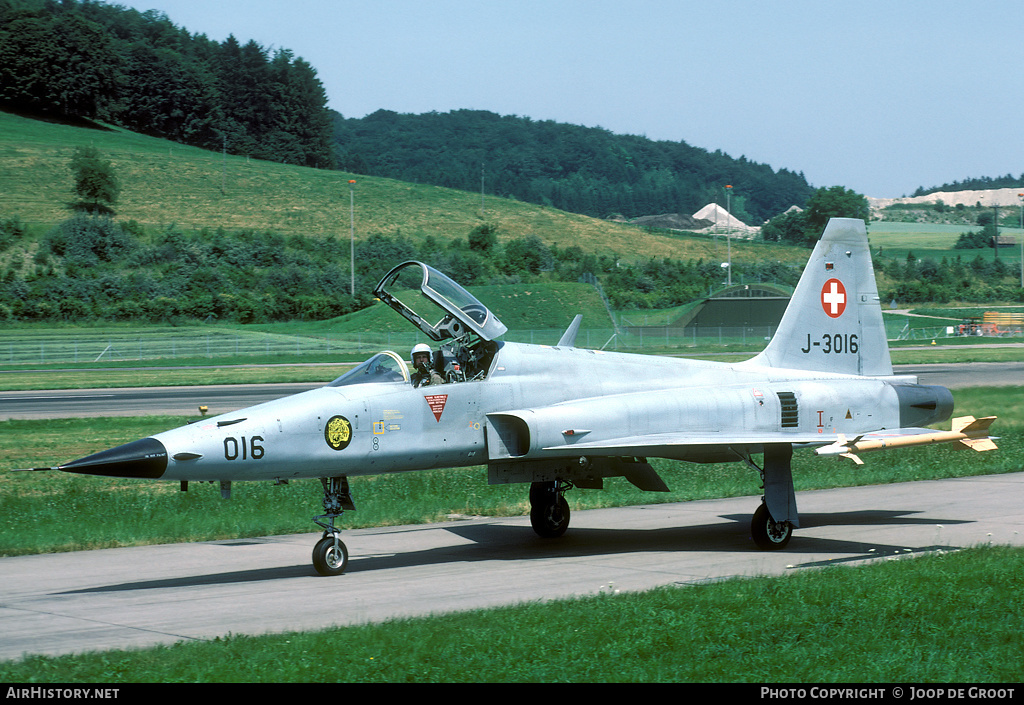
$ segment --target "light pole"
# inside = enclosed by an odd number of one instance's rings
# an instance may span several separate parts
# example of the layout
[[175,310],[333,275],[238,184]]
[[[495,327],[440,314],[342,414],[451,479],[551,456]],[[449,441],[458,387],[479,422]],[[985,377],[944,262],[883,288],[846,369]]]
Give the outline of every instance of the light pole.
[[354,259],[354,190],[355,180],[348,180],[350,191],[350,254],[351,276],[351,295],[354,300],[355,294]]
[[223,142],[222,143],[222,184],[221,191],[222,195],[226,195],[226,133],[222,135]]
[[727,247],[728,267],[727,271],[728,275],[727,280],[727,285],[731,287],[731,224],[729,220],[731,216],[731,201],[732,185],[726,185],[727,197]]
[[1021,199],[1020,212],[1020,219],[1021,231],[1020,235],[1021,257],[1020,267],[1021,277],[1021,287],[1024,288],[1024,193],[1019,193],[1017,197]]

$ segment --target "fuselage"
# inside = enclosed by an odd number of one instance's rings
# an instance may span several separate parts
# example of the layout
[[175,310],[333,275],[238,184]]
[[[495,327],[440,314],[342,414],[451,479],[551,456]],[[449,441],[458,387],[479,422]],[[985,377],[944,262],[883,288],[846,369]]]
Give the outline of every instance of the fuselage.
[[[135,472],[126,460],[115,474],[177,480],[258,480],[359,475],[484,464],[494,461],[581,456],[578,444],[599,445],[603,440],[623,443],[621,455],[629,455],[628,438],[651,434],[707,433],[712,443],[723,427],[730,431],[723,443],[736,450],[745,434],[788,433],[795,443],[831,443],[840,432],[847,435],[906,425],[912,412],[905,389],[930,390],[895,378],[877,379],[845,375],[592,350],[504,343],[495,355],[485,379],[417,388],[403,380],[328,386],[189,424],[134,443],[147,454],[146,473]],[[647,447],[642,454],[698,461],[736,460],[735,452],[699,454],[667,443],[663,449]],[[926,397],[938,396],[911,420],[921,425],[948,417],[950,405],[940,392],[920,392]],[[61,469],[90,473],[88,458]],[[158,444],[165,449],[166,467],[160,468]],[[757,442],[743,447],[757,453]]]

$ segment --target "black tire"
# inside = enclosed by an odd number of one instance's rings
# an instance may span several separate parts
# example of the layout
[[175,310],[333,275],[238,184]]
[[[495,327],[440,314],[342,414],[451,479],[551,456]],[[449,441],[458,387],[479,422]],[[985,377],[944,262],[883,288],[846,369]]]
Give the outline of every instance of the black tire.
[[341,575],[347,567],[348,557],[347,548],[343,542],[338,541],[336,551],[334,537],[328,536],[318,541],[313,550],[312,559],[315,570],[322,576],[334,576]]
[[766,506],[763,502],[754,513],[751,524],[751,535],[757,547],[763,550],[781,550],[787,546],[792,536],[793,527],[789,521],[776,522],[771,516]]
[[532,504],[530,518],[533,529],[541,538],[556,538],[562,536],[568,528],[570,519],[570,508],[564,497],[550,493],[553,495],[544,501]]

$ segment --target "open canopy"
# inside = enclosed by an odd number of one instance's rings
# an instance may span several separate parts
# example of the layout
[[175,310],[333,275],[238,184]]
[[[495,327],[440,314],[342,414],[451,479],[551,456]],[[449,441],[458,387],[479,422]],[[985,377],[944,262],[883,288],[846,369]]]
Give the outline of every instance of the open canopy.
[[[454,281],[434,268],[417,261],[410,261],[399,265],[386,274],[374,290],[374,295],[413,323],[434,341],[441,341],[451,338],[457,339],[473,332],[482,339],[490,341],[502,336],[508,329],[485,306]],[[440,308],[441,317],[434,325],[428,322],[438,315],[436,308]]]

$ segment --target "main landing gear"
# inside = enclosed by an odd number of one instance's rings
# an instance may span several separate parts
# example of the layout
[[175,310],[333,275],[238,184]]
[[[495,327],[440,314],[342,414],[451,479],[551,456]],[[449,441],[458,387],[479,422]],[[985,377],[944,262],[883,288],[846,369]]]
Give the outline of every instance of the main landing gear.
[[312,559],[315,570],[322,576],[334,576],[342,574],[346,568],[348,560],[348,549],[340,539],[340,530],[334,526],[334,521],[346,510],[355,511],[346,476],[327,478],[320,478],[324,491],[323,507],[326,513],[312,518],[315,523],[324,529],[323,536],[313,548]]
[[786,547],[792,537],[793,525],[788,521],[775,521],[771,515],[766,504],[762,503],[754,513],[751,523],[751,536],[756,546],[763,550],[780,550]]
[[561,481],[552,482],[532,482],[529,495],[531,507],[531,524],[535,532],[542,538],[557,538],[564,534],[569,525],[570,511],[568,504],[564,497],[564,492],[573,487],[572,483]]
[[791,539],[794,528],[799,527],[799,521],[791,469],[792,444],[767,444],[764,448],[764,466],[761,470],[747,457],[745,462],[760,472],[765,494],[761,504],[753,515],[751,523],[751,537],[758,548],[762,550],[780,550],[785,548]]

